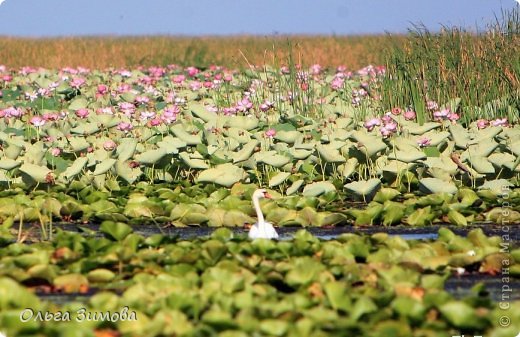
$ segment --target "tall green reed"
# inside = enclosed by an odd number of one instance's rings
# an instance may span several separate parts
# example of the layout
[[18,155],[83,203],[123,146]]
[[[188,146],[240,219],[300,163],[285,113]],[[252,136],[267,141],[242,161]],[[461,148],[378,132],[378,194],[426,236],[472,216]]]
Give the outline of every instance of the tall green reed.
[[482,31],[471,32],[459,27],[443,27],[439,33],[432,32],[421,25],[416,25],[409,32],[408,39],[404,45],[399,41],[392,45],[385,55],[387,75],[382,84],[383,105],[387,110],[397,106],[415,109],[419,123],[423,123],[431,118],[425,104],[428,99],[443,105],[456,98],[462,99],[457,112],[461,113],[462,122],[466,124],[480,118],[490,118],[508,117],[510,122],[519,122],[520,111],[520,17],[518,8],[508,11],[504,10],[499,17]]

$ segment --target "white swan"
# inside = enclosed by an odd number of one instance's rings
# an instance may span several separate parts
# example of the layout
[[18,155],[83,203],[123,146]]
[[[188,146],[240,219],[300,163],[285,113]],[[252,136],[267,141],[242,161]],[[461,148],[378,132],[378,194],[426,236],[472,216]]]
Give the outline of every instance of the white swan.
[[278,234],[271,223],[265,222],[263,214],[260,207],[259,198],[271,198],[268,192],[264,189],[257,189],[252,196],[253,204],[256,211],[258,222],[254,224],[251,228],[249,232],[249,238],[254,239],[259,238],[274,239],[278,239]]

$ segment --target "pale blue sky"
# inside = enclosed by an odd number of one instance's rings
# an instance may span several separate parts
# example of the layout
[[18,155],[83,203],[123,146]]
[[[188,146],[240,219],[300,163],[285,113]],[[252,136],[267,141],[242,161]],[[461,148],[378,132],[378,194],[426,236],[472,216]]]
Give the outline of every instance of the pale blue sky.
[[260,35],[283,34],[350,34],[404,32],[414,23],[423,22],[430,30],[439,30],[440,24],[463,26],[471,28],[480,27],[493,20],[495,15],[500,16],[501,9],[510,9],[517,5],[514,0],[316,0],[189,0],[5,0],[0,7],[0,35],[37,37],[45,36],[100,35],[151,35],[156,34],[193,35],[255,34]]

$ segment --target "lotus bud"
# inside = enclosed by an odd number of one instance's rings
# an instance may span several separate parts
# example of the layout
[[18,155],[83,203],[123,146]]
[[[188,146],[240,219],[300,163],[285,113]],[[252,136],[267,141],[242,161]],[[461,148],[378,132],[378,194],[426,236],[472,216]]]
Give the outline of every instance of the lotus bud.
[[114,150],[117,146],[117,144],[112,140],[108,140],[103,143],[103,147],[106,151],[110,151]]
[[392,109],[391,112],[394,115],[400,115],[402,113],[402,109],[398,107],[396,107]]
[[89,113],[89,110],[85,108],[81,108],[81,109],[76,110],[75,115],[76,113],[76,116],[83,119],[88,117]]
[[272,138],[276,135],[276,131],[274,129],[270,129],[266,131],[265,132],[265,137],[273,139]]
[[416,117],[416,115],[415,111],[409,110],[405,112],[404,115],[405,120],[414,120]]
[[62,152],[60,148],[52,148],[51,151],[51,155],[55,157],[58,157],[61,153]]

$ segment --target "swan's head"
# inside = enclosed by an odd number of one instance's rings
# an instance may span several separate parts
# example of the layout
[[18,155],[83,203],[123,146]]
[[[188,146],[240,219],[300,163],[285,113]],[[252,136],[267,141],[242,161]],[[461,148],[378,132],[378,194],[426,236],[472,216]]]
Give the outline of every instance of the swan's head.
[[270,199],[273,197],[264,189],[258,189],[253,193],[252,198],[257,200],[262,198],[266,198]]

